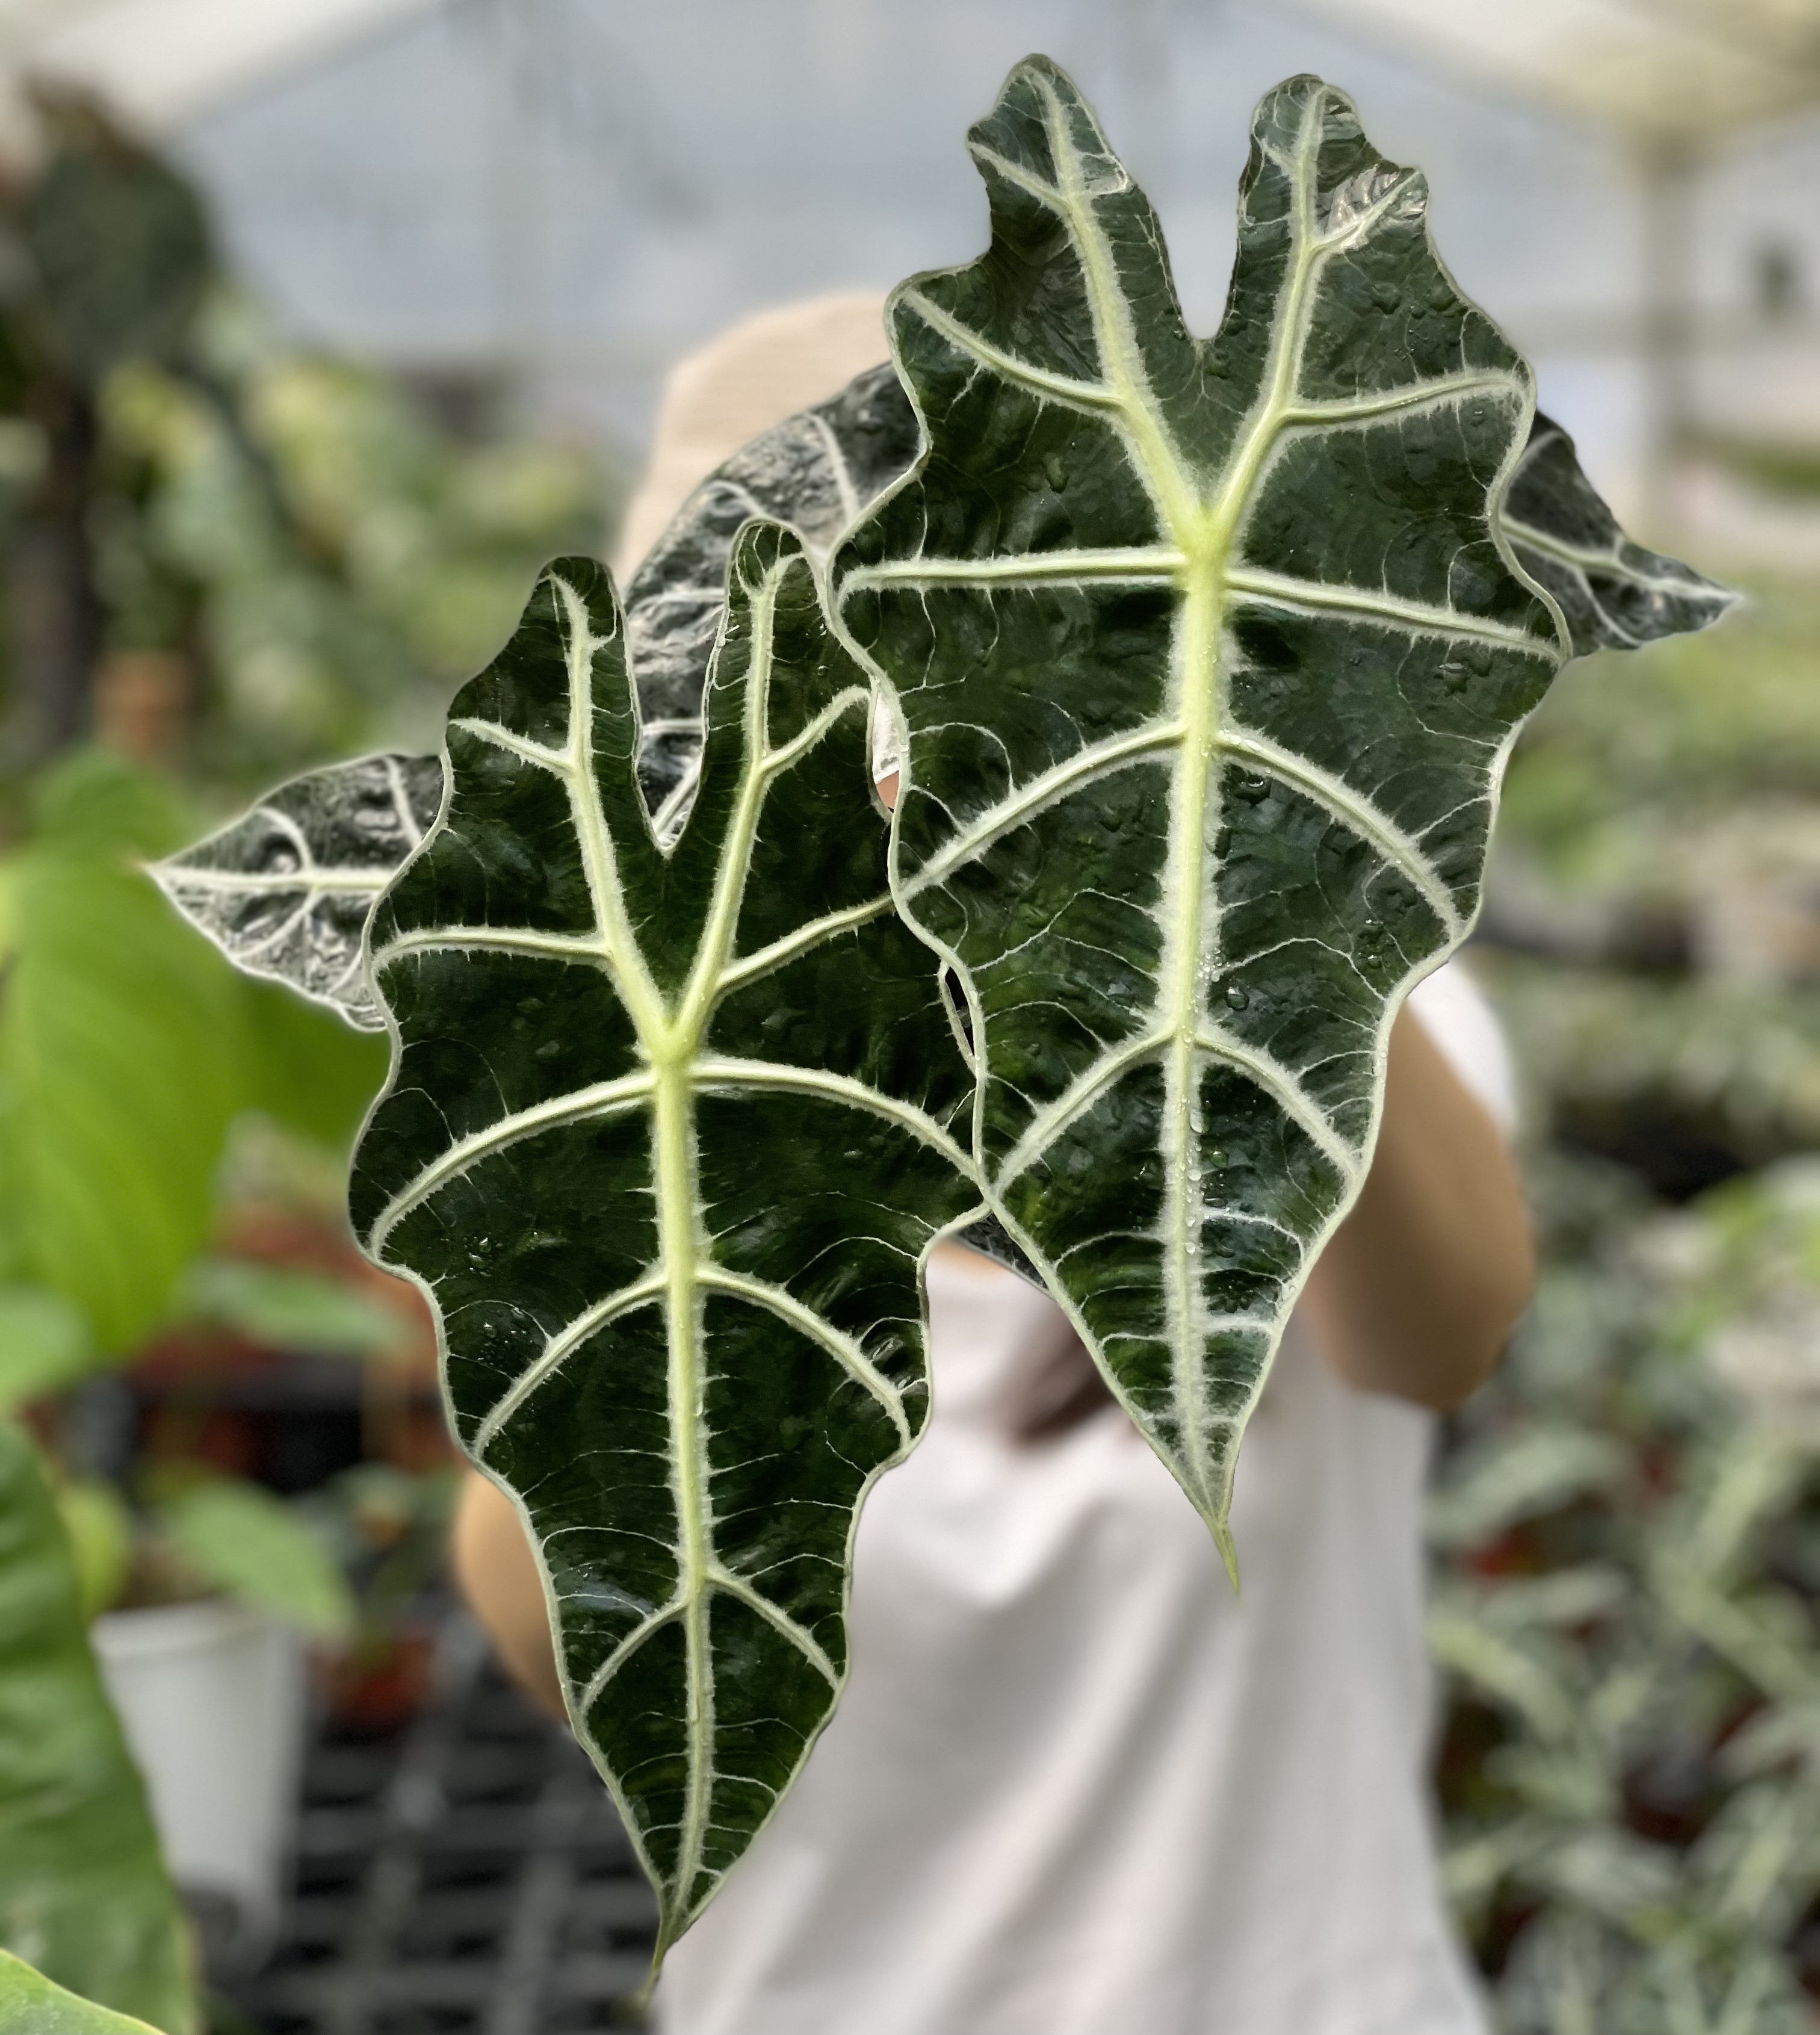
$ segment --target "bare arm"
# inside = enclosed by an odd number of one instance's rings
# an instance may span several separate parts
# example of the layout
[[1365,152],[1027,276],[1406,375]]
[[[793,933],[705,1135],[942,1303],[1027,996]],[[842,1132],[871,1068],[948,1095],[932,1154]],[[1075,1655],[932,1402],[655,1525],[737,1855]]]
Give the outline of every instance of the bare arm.
[[566,1716],[555,1664],[543,1587],[533,1553],[515,1507],[499,1489],[478,1473],[468,1472],[456,1514],[452,1552],[457,1580],[472,1609],[491,1635],[505,1668],[540,1706],[560,1719]]
[[1322,1346],[1348,1382],[1443,1411],[1457,1406],[1490,1375],[1529,1298],[1535,1272],[1532,1247],[1519,1181],[1502,1136],[1482,1105],[1465,1089],[1420,1022],[1405,1007],[1392,1028],[1384,1116],[1372,1165],[1357,1203],[1329,1243],[1307,1287],[1304,1303]]

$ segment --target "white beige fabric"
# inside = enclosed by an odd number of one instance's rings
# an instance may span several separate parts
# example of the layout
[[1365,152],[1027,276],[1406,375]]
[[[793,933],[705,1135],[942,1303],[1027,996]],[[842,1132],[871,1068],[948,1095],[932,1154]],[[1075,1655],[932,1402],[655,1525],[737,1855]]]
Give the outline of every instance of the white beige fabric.
[[[1483,2012],[1440,1913],[1424,1781],[1431,1710],[1419,1520],[1433,1422],[1418,1410],[1345,1386],[1294,1322],[1241,1458],[1233,1518],[1245,1593],[1235,1601],[1203,1523],[1123,1416],[1111,1406],[1048,1445],[1021,1447],[1006,1433],[1006,1402],[1067,1326],[1047,1299],[968,1252],[945,1251],[931,1269],[934,1412],[919,1450],[871,1495],[857,1537],[848,1687],[803,1777],[709,1912],[670,1956],[656,2008],[665,2035],[1483,2035]],[[670,384],[653,475],[628,525],[626,548],[644,547],[695,483],[744,439],[884,356],[877,298],[852,296],[758,318],[679,369]],[[1507,1121],[1510,1074],[1495,1021],[1466,978],[1450,967],[1420,987],[1415,1006],[1465,1078]]]
[[[1417,1409],[1348,1388],[1294,1322],[1241,1457],[1233,1515],[1244,1593],[1235,1601],[1204,1526],[1143,1440],[1111,1407],[1046,1447],[1020,1447],[1005,1432],[1005,1382],[1062,1322],[1053,1303],[987,1262],[955,1251],[931,1268],[934,1412],[917,1453],[875,1488],[856,1540],[849,1686],[803,1774],[714,1905],[671,1955],[658,1999],[665,2035],[1483,2035],[1485,2019],[1437,1899],[1425,1778],[1431,1712],[1419,1522],[1433,1421]],[[1476,1092],[1507,1112],[1509,1078],[1495,1025],[1468,982],[1450,969],[1416,993],[1423,1019]]]
[[852,378],[887,358],[882,292],[859,291],[834,294],[754,314],[680,363],[666,382],[647,472],[625,515],[615,550],[614,568],[621,588],[693,489],[732,453],[782,419],[837,393]]

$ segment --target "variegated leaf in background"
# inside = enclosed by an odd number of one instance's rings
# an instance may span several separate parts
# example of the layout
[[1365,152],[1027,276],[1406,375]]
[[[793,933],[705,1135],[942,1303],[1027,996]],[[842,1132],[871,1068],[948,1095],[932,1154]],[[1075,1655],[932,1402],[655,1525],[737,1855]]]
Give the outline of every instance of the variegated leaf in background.
[[965,984],[980,1070],[974,1140],[994,1212],[1069,1307],[1119,1396],[1232,1555],[1225,1523],[1238,1443],[1307,1270],[1361,1185],[1377,1129],[1389,1024],[1405,991],[1462,939],[1475,914],[1492,805],[1509,745],[1570,650],[1559,611],[1517,573],[1496,514],[1533,416],[1527,366],[1450,280],[1428,240],[1423,179],[1377,155],[1344,96],[1310,77],[1278,87],[1256,115],[1228,315],[1212,341],[1191,338],[1178,310],[1157,220],[1067,78],[1040,58],[1019,66],[970,143],[991,203],[992,245],[977,262],[904,285],[889,312],[898,363],[923,416],[927,452],[837,551],[831,573],[845,628],[895,688],[908,750],[893,837],[896,895]]
[[435,1300],[457,1428],[473,1458],[517,1495],[543,1563],[573,1721],[611,1785],[660,1896],[660,1954],[710,1896],[800,1766],[845,1676],[848,1548],[864,1488],[914,1442],[927,1412],[920,1262],[935,1236],[978,1207],[966,1157],[951,1133],[970,1085],[927,952],[890,909],[882,819],[869,797],[867,681],[825,630],[813,568],[792,534],[754,522],[734,547],[728,609],[707,688],[701,778],[679,836],[660,843],[635,772],[638,723],[619,611],[603,569],[576,559],[550,567],[510,645],[451,708],[446,807],[423,848],[385,896],[370,934],[373,977],[397,1029],[394,1072],[357,1152],[351,1204],[358,1235],[378,1262],[410,1273]]

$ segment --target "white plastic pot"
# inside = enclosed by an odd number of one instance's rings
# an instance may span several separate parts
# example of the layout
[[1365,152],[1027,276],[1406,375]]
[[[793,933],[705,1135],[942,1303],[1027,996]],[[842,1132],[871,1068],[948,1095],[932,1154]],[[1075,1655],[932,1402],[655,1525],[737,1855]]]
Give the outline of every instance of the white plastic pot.
[[228,1909],[230,1947],[237,1955],[254,1955],[269,1942],[277,1920],[303,1751],[306,1697],[301,1646],[294,1633],[259,1612],[223,1599],[108,1613],[96,1621],[92,1634],[102,1673],[148,1787],[152,1814],[171,1876],[186,1894]]

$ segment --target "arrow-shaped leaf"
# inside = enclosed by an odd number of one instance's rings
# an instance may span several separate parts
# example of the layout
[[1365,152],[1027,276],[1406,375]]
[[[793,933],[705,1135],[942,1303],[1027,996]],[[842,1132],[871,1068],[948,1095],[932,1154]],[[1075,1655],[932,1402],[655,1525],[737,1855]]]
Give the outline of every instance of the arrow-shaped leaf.
[[680,837],[660,844],[635,773],[639,732],[618,607],[601,568],[574,559],[550,567],[510,645],[451,708],[447,805],[425,846],[385,897],[370,935],[374,980],[397,1029],[395,1072],[357,1153],[352,1207],[374,1257],[419,1279],[438,1307],[452,1411],[469,1452],[519,1497],[545,1565],[573,1721],[613,1788],[661,1896],[661,1947],[675,1939],[769,1815],[829,1713],[844,1676],[848,1546],[869,1481],[913,1443],[927,1411],[919,1266],[934,1238],[978,1205],[951,1130],[970,1085],[925,949],[893,915],[885,882],[885,826],[870,798],[868,685],[825,628],[813,570],[793,535],[753,523],[735,545],[725,625],[709,684],[700,781]]
[[897,359],[925,423],[927,454],[837,552],[833,580],[846,626],[894,685],[909,744],[893,847],[899,904],[962,978],[979,1057],[976,1143],[994,1211],[1072,1311],[1120,1397],[1231,1552],[1225,1522],[1238,1443],[1307,1270],[1361,1185],[1377,1128],[1389,1022],[1404,992],[1462,938],[1475,913],[1492,803],[1509,745],[1566,653],[1559,615],[1515,570],[1495,510],[1529,433],[1533,404],[1526,365],[1453,284],[1429,243],[1423,180],[1375,153],[1343,95],[1304,77],[1269,94],[1255,117],[1228,314],[1214,340],[1195,341],[1182,323],[1156,217],[1066,77],[1040,58],[1019,66],[969,141],[991,202],[992,245],[979,261],[902,286],[889,313]]

